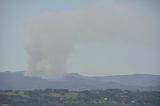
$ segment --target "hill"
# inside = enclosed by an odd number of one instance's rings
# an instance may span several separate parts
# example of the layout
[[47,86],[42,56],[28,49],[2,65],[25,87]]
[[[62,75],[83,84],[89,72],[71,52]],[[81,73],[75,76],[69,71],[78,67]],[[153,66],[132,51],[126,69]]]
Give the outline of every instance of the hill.
[[21,72],[0,72],[0,89],[4,89],[23,90],[42,89],[50,88],[55,89],[62,89],[81,90],[100,89],[114,89],[131,90],[156,91],[160,91],[160,75],[138,74],[130,75],[120,75],[112,76],[92,77],[84,76],[77,74],[66,74],[64,77],[64,78],[57,80],[50,80],[42,79],[38,77],[34,77],[24,76],[24,72],[23,71]]

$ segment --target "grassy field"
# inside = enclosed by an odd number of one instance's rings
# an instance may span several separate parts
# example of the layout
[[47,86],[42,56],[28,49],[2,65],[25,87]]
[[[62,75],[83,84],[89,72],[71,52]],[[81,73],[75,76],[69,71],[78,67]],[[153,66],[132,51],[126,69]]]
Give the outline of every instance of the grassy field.
[[153,92],[131,91],[115,89],[101,90],[96,90],[76,91],[70,91],[66,89],[46,89],[44,90],[33,90],[29,91],[17,90],[1,90],[0,93],[0,106],[160,106],[160,92]]

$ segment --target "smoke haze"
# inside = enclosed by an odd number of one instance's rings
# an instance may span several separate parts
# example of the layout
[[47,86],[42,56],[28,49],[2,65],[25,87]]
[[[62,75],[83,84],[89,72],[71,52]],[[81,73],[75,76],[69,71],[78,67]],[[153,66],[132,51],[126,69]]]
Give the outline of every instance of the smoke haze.
[[[28,68],[25,74],[32,76],[38,76],[44,78],[51,79],[54,77],[59,77],[64,75],[67,69],[67,60],[74,50],[77,44],[81,44],[99,42],[122,42],[127,45],[130,45],[129,48],[133,48],[134,51],[139,49],[135,49],[133,45],[136,45],[136,47],[144,48],[148,51],[153,51],[156,49],[155,46],[156,32],[155,28],[157,24],[158,18],[156,11],[151,9],[137,8],[133,6],[126,6],[118,4],[111,3],[107,4],[103,3],[90,7],[76,10],[72,11],[68,11],[64,13],[54,14],[50,13],[39,16],[33,18],[31,22],[31,34],[30,39],[26,48],[28,56]],[[146,64],[142,64],[146,68],[157,70],[157,66],[155,64],[155,55],[154,57],[155,52],[150,52],[152,53],[147,54],[148,60],[151,62],[147,63],[148,67]],[[131,70],[132,67],[126,69],[125,66],[131,66],[132,62],[125,63],[120,65],[119,70]],[[117,65],[121,60],[117,60],[121,58],[112,59]],[[136,70],[141,68],[138,67],[133,69]],[[114,66],[113,69],[104,69],[107,70],[113,70]]]

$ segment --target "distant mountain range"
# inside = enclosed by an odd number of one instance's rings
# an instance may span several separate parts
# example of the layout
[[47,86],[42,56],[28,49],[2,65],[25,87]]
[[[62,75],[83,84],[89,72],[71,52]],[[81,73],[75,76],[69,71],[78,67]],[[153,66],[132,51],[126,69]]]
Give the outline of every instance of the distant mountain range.
[[26,90],[39,89],[51,88],[54,89],[63,89],[80,90],[99,89],[113,89],[132,90],[139,90],[156,91],[160,91],[160,75],[141,74],[125,75],[105,76],[101,77],[97,76],[98,77],[92,77],[84,76],[74,73],[65,75],[64,78],[57,80],[48,80],[35,77],[24,76],[24,72],[23,71],[21,72],[0,72],[0,89]]

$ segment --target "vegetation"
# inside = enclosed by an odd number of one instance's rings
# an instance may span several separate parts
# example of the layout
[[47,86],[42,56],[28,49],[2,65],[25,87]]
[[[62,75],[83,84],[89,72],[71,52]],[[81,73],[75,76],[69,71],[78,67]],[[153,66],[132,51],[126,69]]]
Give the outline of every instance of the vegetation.
[[131,91],[115,89],[101,90],[95,90],[75,91],[70,91],[66,89],[46,89],[44,90],[32,90],[28,91],[24,90],[1,90],[0,93],[0,106],[160,106],[160,92],[154,91],[150,92],[144,91]]

